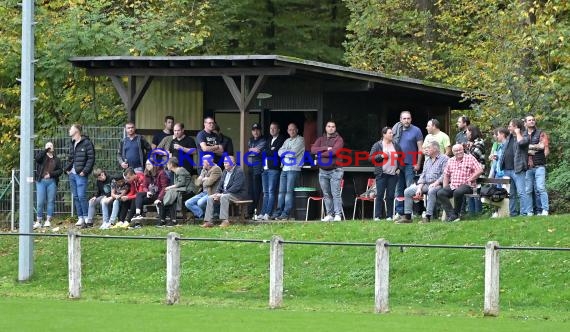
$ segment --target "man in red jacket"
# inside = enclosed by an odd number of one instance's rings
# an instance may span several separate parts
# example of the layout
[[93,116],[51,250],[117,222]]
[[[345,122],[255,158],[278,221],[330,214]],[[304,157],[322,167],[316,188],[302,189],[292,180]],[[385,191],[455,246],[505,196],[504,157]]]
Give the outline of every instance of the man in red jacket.
[[336,154],[344,145],[343,138],[336,132],[336,123],[331,120],[326,123],[325,131],[325,135],[319,137],[311,147],[311,153],[317,154],[317,164],[319,168],[319,181],[323,194],[325,206],[326,214],[322,221],[342,221],[343,211],[341,192],[341,182],[344,172],[343,168],[337,165]]
[[131,168],[127,168],[123,174],[125,179],[130,185],[130,189],[127,195],[121,197],[119,216],[119,222],[112,228],[127,228],[130,226],[130,222],[135,212],[135,200],[138,192],[147,192],[148,190],[145,184],[144,178],[144,174],[136,172]]

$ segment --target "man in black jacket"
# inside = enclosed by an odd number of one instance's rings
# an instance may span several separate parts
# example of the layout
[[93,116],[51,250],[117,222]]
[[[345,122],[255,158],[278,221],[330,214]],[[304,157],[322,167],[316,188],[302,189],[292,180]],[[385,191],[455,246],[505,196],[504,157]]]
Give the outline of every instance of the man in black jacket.
[[264,151],[263,162],[264,162],[262,175],[263,203],[260,213],[257,217],[258,220],[269,220],[272,213],[276,197],[276,192],[279,186],[279,181],[281,169],[281,162],[278,153],[286,138],[280,134],[280,128],[278,122],[272,122],[270,125],[270,137],[267,138],[266,150]]
[[208,196],[207,205],[205,213],[204,222],[201,226],[206,228],[213,227],[212,218],[213,218],[214,204],[219,203],[220,205],[220,219],[222,219],[221,227],[226,227],[230,225],[228,218],[229,216],[229,204],[232,199],[238,200],[247,199],[247,189],[245,181],[245,177],[242,169],[236,164],[236,160],[234,156],[230,156],[228,157],[224,157],[224,170],[221,177],[216,194]]
[[88,216],[88,202],[86,194],[88,178],[93,169],[95,162],[95,152],[94,147],[88,136],[82,134],[82,126],[78,124],[73,124],[69,130],[69,135],[72,140],[69,148],[68,161],[65,170],[69,176],[69,180],[74,203],[78,217],[78,221],[75,225],[81,227],[85,226],[90,227],[94,226],[86,223]]

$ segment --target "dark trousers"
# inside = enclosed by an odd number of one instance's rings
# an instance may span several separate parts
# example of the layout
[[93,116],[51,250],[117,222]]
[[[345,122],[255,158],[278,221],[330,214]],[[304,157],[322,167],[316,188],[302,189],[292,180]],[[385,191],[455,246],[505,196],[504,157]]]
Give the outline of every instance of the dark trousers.
[[[453,190],[448,186],[439,190],[437,193],[437,200],[438,202],[446,212],[448,220],[453,220],[457,218],[463,210],[463,205],[465,201],[465,194],[473,194],[473,188],[468,185],[464,184]],[[454,205],[453,207],[450,200],[453,196],[454,201]]]
[[126,221],[130,222],[134,214],[134,206],[135,200],[133,199],[134,200],[120,201],[119,217],[119,221],[123,222]]
[[248,170],[248,187],[249,193],[253,202],[249,207],[248,212],[251,217],[254,213],[254,209],[257,209],[260,198],[262,191],[262,168],[250,167]]
[[153,203],[155,199],[152,195],[149,199],[147,196],[147,192],[138,192],[136,195],[135,202],[134,200],[135,207],[136,209],[140,209],[142,214],[143,207],[144,205],[148,205]]
[[386,210],[385,214],[387,218],[393,218],[395,189],[399,179],[399,175],[391,175],[383,173],[384,174],[376,175],[376,183],[377,193],[375,201],[375,218],[382,218],[382,216],[384,205],[384,198],[385,200]]

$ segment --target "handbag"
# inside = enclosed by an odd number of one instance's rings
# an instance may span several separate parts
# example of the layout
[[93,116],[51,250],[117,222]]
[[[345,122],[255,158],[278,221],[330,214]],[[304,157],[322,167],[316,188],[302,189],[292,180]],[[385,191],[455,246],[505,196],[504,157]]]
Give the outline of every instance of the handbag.
[[172,205],[176,203],[178,197],[178,193],[180,193],[175,189],[171,189],[166,191],[164,196],[163,199],[163,205],[168,206],[168,205]]

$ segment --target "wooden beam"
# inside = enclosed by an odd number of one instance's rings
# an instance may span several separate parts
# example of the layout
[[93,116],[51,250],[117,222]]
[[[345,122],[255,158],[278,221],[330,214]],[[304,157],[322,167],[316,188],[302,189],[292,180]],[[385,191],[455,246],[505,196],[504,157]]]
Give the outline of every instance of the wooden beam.
[[233,78],[231,77],[226,75],[222,75],[222,77],[232,96],[236,104],[241,111],[241,96],[240,98],[241,93],[238,88]]
[[135,110],[133,108],[133,99],[136,94],[136,76],[129,76],[128,79],[127,90],[128,88],[128,105],[127,109],[128,121],[130,121],[134,123],[136,120]]
[[128,108],[128,95],[127,90],[120,77],[118,76],[110,76],[113,85],[119,94],[120,97],[126,109]]
[[259,75],[256,80],[251,90],[246,97],[245,101],[244,102],[244,108],[247,109],[253,99],[253,97],[257,95],[257,91],[261,88],[266,81],[267,80],[267,76],[263,75]]
[[138,107],[150,85],[154,77],[150,76],[145,76],[143,79],[142,85],[140,89],[136,92],[133,98],[131,108],[135,111],[136,111]]
[[238,76],[242,74],[249,76],[257,76],[261,75],[274,76],[289,76],[295,74],[295,69],[283,67],[263,67],[235,68],[211,68],[207,67],[195,68],[160,68],[156,67],[150,68],[138,68],[116,67],[114,68],[90,68],[86,69],[87,75],[92,76],[146,76],[179,77],[183,76],[208,77],[214,77],[223,75],[232,76]]

